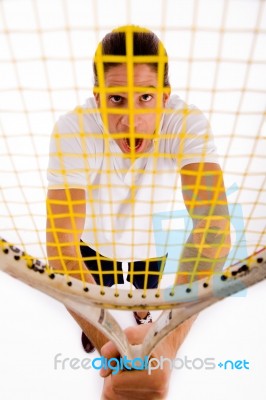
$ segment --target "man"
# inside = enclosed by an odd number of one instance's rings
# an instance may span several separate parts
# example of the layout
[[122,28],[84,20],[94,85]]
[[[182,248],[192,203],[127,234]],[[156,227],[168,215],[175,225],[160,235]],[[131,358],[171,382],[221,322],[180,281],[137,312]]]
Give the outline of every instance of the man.
[[[128,263],[128,281],[137,288],[156,288],[162,276],[167,253],[163,246],[159,249],[156,243],[152,222],[153,214],[174,210],[177,193],[182,189],[184,202],[193,222],[193,228],[184,246],[175,284],[187,282],[222,267],[230,246],[229,221],[227,204],[221,169],[217,163],[217,156],[210,127],[206,119],[196,107],[187,105],[177,96],[171,96],[167,54],[162,44],[154,33],[139,27],[129,26],[119,28],[105,36],[96,51],[94,62],[94,97],[87,100],[86,104],[60,118],[55,128],[51,141],[48,176],[49,186],[47,198],[47,250],[51,265],[57,269],[65,268],[78,278],[104,286],[110,286],[123,283],[122,261]],[[136,371],[131,375],[123,371],[117,378],[105,375],[103,399],[124,398],[131,399],[144,398],[149,393],[150,398],[165,398],[171,371],[159,371],[161,379],[147,378],[144,371]],[[91,325],[69,310],[83,330],[82,340],[85,351],[91,351],[94,347],[110,358],[117,353],[113,345]],[[155,353],[173,358],[192,324],[191,319],[177,329],[155,349]],[[133,343],[140,343],[151,321],[150,313],[144,312],[134,313],[137,323],[143,326],[129,328],[126,332]],[[142,382],[141,391],[136,393],[136,382]],[[177,181],[181,174],[181,189]]]

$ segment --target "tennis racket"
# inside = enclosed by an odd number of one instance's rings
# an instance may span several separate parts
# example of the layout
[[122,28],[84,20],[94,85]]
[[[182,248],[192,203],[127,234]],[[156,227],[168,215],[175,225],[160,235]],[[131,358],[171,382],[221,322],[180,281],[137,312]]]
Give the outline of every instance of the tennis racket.
[[[8,240],[1,239],[0,260],[0,270],[57,300],[91,323],[116,344],[121,356],[125,355],[130,359],[149,355],[158,342],[184,321],[208,307],[265,279],[266,275],[265,224],[265,158],[265,136],[263,130],[265,108],[262,66],[264,62],[259,52],[259,40],[265,32],[261,22],[265,3],[261,1],[257,10],[257,17],[252,28],[240,28],[236,19],[236,28],[232,29],[226,23],[228,1],[224,7],[224,25],[215,30],[208,26],[193,28],[191,39],[186,42],[186,29],[174,28],[176,20],[169,30],[173,35],[173,70],[182,72],[184,59],[186,74],[172,83],[172,92],[177,93],[188,102],[194,102],[207,113],[214,131],[216,143],[220,154],[220,163],[225,177],[231,222],[233,229],[233,245],[224,271],[186,284],[161,286],[157,289],[124,289],[93,285],[77,280],[64,270],[55,272],[49,265],[39,260],[46,244],[43,238],[44,214],[43,207],[46,182],[43,178],[47,167],[48,132],[52,123],[45,115],[40,124],[38,113],[33,136],[31,123],[36,112],[35,102],[42,111],[48,110],[42,95],[30,105],[26,102],[28,87],[39,92],[44,85],[31,77],[40,75],[40,68],[33,59],[29,81],[20,81],[20,76],[24,76],[23,63],[18,62],[12,50],[9,33],[17,29],[16,23],[12,29],[6,23],[4,32],[8,38],[5,57],[8,62],[8,71],[17,70],[9,87],[3,86],[3,134],[0,138],[1,168],[0,174],[1,186],[0,200],[1,230]],[[169,213],[156,213],[156,188],[166,196],[169,181],[165,180],[159,188],[151,178],[151,185],[146,188],[152,192],[147,205],[147,197],[143,197],[143,206],[147,207],[154,225],[143,223],[143,228],[165,237],[156,239],[159,249],[167,243],[170,249],[181,249],[191,229],[188,219],[184,214],[183,199],[175,198]],[[135,346],[129,344],[122,328],[108,309],[135,310],[162,310],[161,314],[152,326],[142,344]],[[72,133],[61,131],[62,139],[73,138],[81,143],[82,154],[64,150],[65,142],[55,133],[55,152],[59,160],[58,170],[65,171],[64,162],[81,162],[72,171],[83,169],[88,172],[84,122],[90,111],[79,106],[74,112],[77,123]],[[207,33],[217,41],[217,50],[210,55],[210,48],[206,44],[207,54],[202,53],[203,48],[194,39],[198,34]],[[61,91],[56,85],[52,95],[59,98],[54,104],[51,95],[49,108],[54,115],[69,107],[69,103],[63,105]],[[98,94],[108,95],[112,88],[105,88],[102,55],[98,54],[99,71]],[[119,211],[112,202],[103,205],[104,216],[120,217]],[[159,66],[157,88],[150,88],[148,93],[163,92],[162,79],[164,69]],[[168,260],[175,262],[174,266],[166,266],[165,277],[170,272],[177,274],[178,256],[169,254]],[[91,190],[87,199],[93,222],[100,215],[92,210],[95,205]],[[159,134],[155,144],[154,171],[164,155],[159,153]],[[117,243],[115,230],[111,223],[105,231],[112,237],[109,241],[113,246]],[[189,56],[177,53],[176,43],[185,43],[184,47],[191,50]],[[107,179],[102,187],[112,200],[113,195],[111,181]],[[244,52],[237,53],[231,43],[235,33],[243,35],[235,48]],[[133,195],[137,188],[134,170],[129,179]],[[181,137],[192,139],[193,132],[187,132],[185,122],[181,130]],[[108,105],[102,103],[103,122],[107,127]],[[41,29],[36,29],[36,21],[31,21],[33,34],[39,41]],[[138,245],[147,250],[149,243],[141,243],[141,230],[134,235],[139,241]],[[172,175],[166,171],[173,184],[180,170],[178,166]],[[40,59],[44,66],[49,57],[49,51],[44,51]],[[187,117],[188,111],[187,107],[173,111]],[[65,57],[66,66],[74,60],[67,57],[74,52],[72,47]],[[132,50],[132,31],[127,41],[130,56]],[[133,127],[127,140],[127,145],[133,144]],[[32,47],[32,41],[26,46],[17,45],[20,51]],[[129,72],[134,69],[131,55],[128,60]],[[134,208],[134,196],[124,200]],[[77,184],[66,180],[65,190]],[[129,104],[131,123],[134,118],[133,106]],[[110,157],[106,166],[107,175],[111,170]],[[50,27],[44,24],[43,32],[50,34]],[[129,92],[134,92],[134,82],[131,78]],[[184,223],[181,227],[173,225],[175,221]],[[216,190],[210,191],[215,203]],[[95,139],[94,131],[85,133]],[[77,83],[74,79],[71,87],[76,89]],[[204,160],[207,153],[202,152],[200,159]],[[206,183],[206,188],[213,188],[212,183]],[[176,9],[168,13],[176,17]],[[106,61],[111,62],[116,60],[107,56]],[[161,109],[157,103],[154,108],[156,112]],[[195,86],[194,80],[196,75],[200,77]],[[145,220],[145,213],[136,216]],[[31,257],[28,253],[38,254],[37,258]],[[7,103],[6,90],[11,97]],[[36,251],[29,249],[31,245],[36,246]],[[160,54],[159,59],[164,62],[164,55]],[[46,87],[54,86],[48,80]],[[27,17],[27,34],[30,22]],[[76,245],[80,238],[77,231]],[[259,84],[253,79],[258,76]],[[17,95],[24,101],[18,102]],[[29,56],[25,53],[24,57],[27,61]],[[215,77],[210,83],[209,76]],[[194,151],[186,151],[186,156]],[[45,40],[40,47],[44,49]],[[246,41],[246,35],[252,38]],[[104,139],[110,139],[106,133]],[[120,173],[125,173],[121,166]],[[181,145],[180,154],[184,150]],[[94,225],[92,231],[97,231]]]
[[[135,291],[121,290],[118,295],[115,289],[96,285],[82,282],[63,273],[56,273],[41,261],[28,255],[22,250],[1,238],[0,270],[59,301],[96,327],[114,343],[122,356],[126,356],[131,359],[150,355],[154,347],[167,335],[184,321],[208,307],[225,298],[241,291],[265,279],[266,275],[266,248],[226,269],[220,274],[211,276],[211,278],[198,280],[189,285],[185,284],[174,287],[162,289],[158,295],[158,289],[149,289],[144,292],[140,289]],[[130,345],[121,327],[107,309],[140,310],[138,309],[163,310],[159,317],[154,323],[141,345]]]

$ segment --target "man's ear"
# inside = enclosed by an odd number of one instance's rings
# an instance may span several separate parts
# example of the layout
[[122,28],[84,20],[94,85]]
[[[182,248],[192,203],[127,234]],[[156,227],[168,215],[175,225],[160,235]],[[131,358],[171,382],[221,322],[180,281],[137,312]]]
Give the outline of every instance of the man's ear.
[[98,93],[93,92],[94,97],[98,107],[100,107],[100,94]]
[[163,96],[163,105],[165,108],[170,97],[170,92],[168,93],[164,93]]

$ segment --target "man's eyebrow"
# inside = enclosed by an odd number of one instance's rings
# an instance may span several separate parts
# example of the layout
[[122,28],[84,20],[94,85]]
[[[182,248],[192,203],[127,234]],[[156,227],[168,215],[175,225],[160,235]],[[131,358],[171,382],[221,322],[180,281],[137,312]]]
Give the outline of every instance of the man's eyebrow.
[[[106,84],[104,87],[110,89],[107,91],[112,91],[113,89],[118,91],[122,91],[129,88],[129,86],[127,85],[123,85],[111,84],[113,85]],[[133,88],[136,89],[156,89],[158,88],[154,85],[134,85]]]

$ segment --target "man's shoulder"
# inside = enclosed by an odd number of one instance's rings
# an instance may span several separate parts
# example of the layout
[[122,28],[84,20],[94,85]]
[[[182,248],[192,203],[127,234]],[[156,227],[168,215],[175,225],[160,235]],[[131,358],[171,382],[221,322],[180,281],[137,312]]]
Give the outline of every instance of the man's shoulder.
[[85,114],[83,115],[91,114],[95,114],[99,113],[99,111],[95,100],[94,97],[90,97],[85,100],[84,104],[80,105],[75,107],[70,113],[79,114]]
[[166,109],[180,109],[184,107],[185,106],[187,106],[185,102],[176,94],[171,94],[167,103]]
[[188,104],[177,95],[171,95],[167,103],[165,111],[163,117],[162,131],[170,132],[175,133],[179,132],[180,129],[182,129],[184,118],[186,118],[186,123],[187,127],[196,123],[202,120],[206,121],[204,115],[201,110],[192,104]]
[[195,110],[200,110],[193,104],[189,104],[187,103],[177,95],[175,94],[173,95],[171,95],[167,103],[166,110],[173,111],[183,111],[183,112],[187,111],[187,112]]
[[81,105],[76,106],[75,108],[68,112],[60,116],[57,122],[61,129],[59,130],[69,129],[73,129],[76,131],[81,131],[90,132],[90,131],[97,132],[102,132],[102,122],[98,108],[96,103],[93,97],[89,97],[91,98],[86,99],[85,103]]
[[161,130],[162,133],[177,133],[179,129],[179,128],[182,124],[183,114],[184,109],[188,107],[187,106],[185,102],[177,95],[171,95],[168,100],[163,114]]

